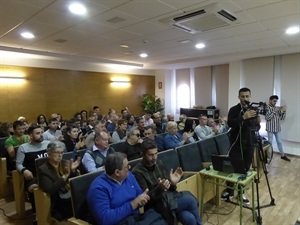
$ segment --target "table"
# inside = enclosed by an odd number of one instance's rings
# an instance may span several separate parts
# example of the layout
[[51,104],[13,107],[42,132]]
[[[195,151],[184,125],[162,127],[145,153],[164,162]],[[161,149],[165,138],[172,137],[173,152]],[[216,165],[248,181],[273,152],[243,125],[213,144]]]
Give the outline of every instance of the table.
[[[200,171],[200,175],[202,176],[202,180],[201,203],[201,216],[203,216],[203,201],[205,190],[205,183],[208,182],[215,184],[216,184],[216,198],[219,198],[219,186],[223,186],[227,188],[231,188],[236,191],[239,191],[241,194],[245,190],[250,186],[252,187],[252,206],[251,208],[253,217],[253,221],[255,221],[256,212],[255,209],[256,209],[254,203],[254,183],[255,177],[258,173],[254,171],[248,171],[247,175],[243,176],[242,174],[232,173],[231,174],[227,173],[228,174],[214,170],[211,166],[210,168],[209,166],[210,170],[204,169]],[[242,224],[243,216],[243,206],[242,195],[239,195],[239,200],[238,200],[240,208],[240,225]],[[234,183],[234,187],[230,187],[226,185],[226,181],[228,181],[232,183]]]

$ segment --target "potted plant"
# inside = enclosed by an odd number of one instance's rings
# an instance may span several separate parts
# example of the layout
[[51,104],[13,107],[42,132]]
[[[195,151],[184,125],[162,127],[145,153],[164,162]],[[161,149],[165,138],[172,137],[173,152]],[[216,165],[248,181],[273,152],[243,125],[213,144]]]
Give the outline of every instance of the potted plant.
[[160,111],[164,110],[164,107],[162,103],[161,99],[154,95],[150,94],[143,94],[142,99],[142,103],[141,105],[144,112],[154,113]]

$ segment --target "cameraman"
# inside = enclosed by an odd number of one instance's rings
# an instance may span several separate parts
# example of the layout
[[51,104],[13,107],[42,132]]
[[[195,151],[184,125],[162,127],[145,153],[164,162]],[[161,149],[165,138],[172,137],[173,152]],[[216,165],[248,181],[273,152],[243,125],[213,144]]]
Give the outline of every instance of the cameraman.
[[276,95],[272,95],[269,99],[269,105],[268,105],[265,117],[266,121],[266,130],[268,134],[268,140],[272,145],[273,138],[273,134],[274,134],[276,141],[279,152],[280,150],[281,155],[281,159],[285,160],[286,161],[290,161],[290,159],[285,156],[282,145],[281,136],[281,121],[285,119],[286,115],[286,111],[287,107],[285,105],[280,107],[275,107],[276,104],[278,100],[278,96]]
[[[245,163],[245,169],[248,171],[252,162],[253,155],[254,145],[257,141],[255,134],[255,131],[258,131],[260,127],[260,119],[255,110],[248,106],[251,98],[251,93],[250,89],[246,88],[240,88],[238,97],[241,102],[230,108],[228,115],[228,125],[231,129],[230,134],[230,139],[231,147],[229,152],[229,156],[235,158],[243,159]],[[223,193],[221,197],[222,200],[227,200],[233,198],[234,193],[233,189],[227,188]],[[243,195],[243,204],[250,204],[249,200]],[[233,186],[233,183],[227,183],[228,186]]]

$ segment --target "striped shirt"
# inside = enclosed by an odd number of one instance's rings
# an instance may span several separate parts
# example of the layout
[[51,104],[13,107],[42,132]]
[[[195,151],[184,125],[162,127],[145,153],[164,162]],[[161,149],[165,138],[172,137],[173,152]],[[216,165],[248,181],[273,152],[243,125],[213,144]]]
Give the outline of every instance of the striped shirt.
[[275,108],[277,107],[273,107],[269,105],[268,104],[265,117],[266,121],[266,131],[271,132],[280,132],[281,130],[281,121],[285,119],[286,115],[286,112],[280,109],[281,110],[275,111]]

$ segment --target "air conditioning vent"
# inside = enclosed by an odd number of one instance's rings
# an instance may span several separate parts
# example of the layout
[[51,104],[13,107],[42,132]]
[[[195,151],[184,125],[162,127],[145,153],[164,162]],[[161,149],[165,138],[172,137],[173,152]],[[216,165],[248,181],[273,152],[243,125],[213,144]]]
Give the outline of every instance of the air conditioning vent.
[[179,21],[190,18],[196,16],[203,14],[204,14],[206,13],[204,9],[201,10],[187,14],[182,16],[176,17],[172,20],[176,21]]
[[160,20],[160,22],[167,23],[173,25],[173,26],[182,30],[193,34],[220,28],[229,26],[235,24],[239,23],[238,19],[232,14],[227,10],[220,8],[217,4],[212,4],[197,10],[191,11],[184,14],[176,16],[177,17],[168,18]]
[[238,19],[226,11],[224,10],[222,10],[217,13],[219,14],[231,21],[235,21]]

